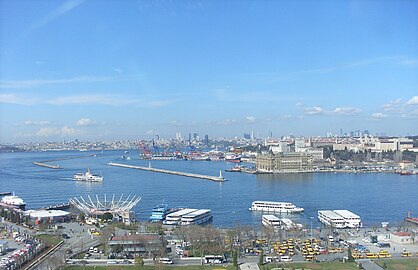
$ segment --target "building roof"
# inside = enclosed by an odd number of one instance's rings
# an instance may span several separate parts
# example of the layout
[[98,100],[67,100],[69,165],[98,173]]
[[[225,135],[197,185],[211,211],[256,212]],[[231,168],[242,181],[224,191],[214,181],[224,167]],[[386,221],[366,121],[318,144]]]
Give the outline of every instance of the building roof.
[[51,218],[64,217],[70,215],[70,212],[68,212],[60,210],[29,210],[24,212],[33,218]]
[[393,234],[397,236],[403,237],[407,237],[412,236],[412,234],[408,232],[394,232]]

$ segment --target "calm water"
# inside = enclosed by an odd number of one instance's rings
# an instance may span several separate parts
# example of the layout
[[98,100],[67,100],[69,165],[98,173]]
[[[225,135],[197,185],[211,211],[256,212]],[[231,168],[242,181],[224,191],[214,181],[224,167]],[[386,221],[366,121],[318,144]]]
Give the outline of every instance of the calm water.
[[[171,207],[184,206],[195,208],[207,208],[212,210],[214,216],[213,225],[226,227],[238,224],[260,225],[261,214],[248,211],[252,201],[258,200],[288,201],[306,209],[303,214],[290,216],[293,220],[309,224],[309,217],[317,217],[317,210],[336,209],[348,209],[361,216],[365,225],[376,225],[385,220],[397,225],[410,210],[413,216],[418,216],[418,176],[401,176],[393,174],[374,173],[348,174],[316,174],[256,175],[222,172],[229,181],[222,183],[218,183],[210,181],[122,168],[107,166],[110,161],[143,166],[148,166],[149,161],[139,160],[135,151],[130,153],[132,160],[126,161],[121,158],[123,151],[106,151],[96,157],[89,157],[51,162],[49,164],[58,164],[64,169],[56,170],[35,166],[31,162],[84,155],[94,152],[59,152],[20,153],[0,154],[0,192],[13,191],[27,202],[27,208],[36,208],[67,201],[71,197],[86,195],[128,195],[138,195],[143,198],[134,209],[139,220],[147,220],[153,207],[164,201]],[[213,175],[218,175],[219,171],[232,167],[232,163],[193,161],[151,161],[153,167]],[[101,173],[104,177],[103,183],[85,183],[73,181],[71,176],[78,172],[83,172],[88,168],[95,173]]]

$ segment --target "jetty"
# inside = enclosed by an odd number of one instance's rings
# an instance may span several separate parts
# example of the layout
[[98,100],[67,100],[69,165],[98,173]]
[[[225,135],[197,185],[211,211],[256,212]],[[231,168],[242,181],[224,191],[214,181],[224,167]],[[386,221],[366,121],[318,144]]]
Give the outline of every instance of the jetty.
[[153,168],[149,165],[149,167],[136,166],[111,162],[107,165],[120,167],[133,169],[142,170],[160,173],[170,174],[182,176],[195,178],[209,180],[217,182],[224,182],[225,178],[223,177],[221,171],[219,176],[212,176],[199,174],[183,172],[169,170]]
[[33,162],[34,165],[39,165],[37,166],[45,167],[53,169],[60,169],[62,168],[58,165],[52,165],[44,163],[38,162]]
[[53,169],[61,169],[63,168],[58,165],[51,165],[46,163],[66,160],[83,158],[90,157],[95,157],[98,155],[96,154],[87,154],[89,155],[74,156],[70,157],[66,157],[49,160],[46,160],[37,162],[33,162],[33,164],[39,166],[48,168]]

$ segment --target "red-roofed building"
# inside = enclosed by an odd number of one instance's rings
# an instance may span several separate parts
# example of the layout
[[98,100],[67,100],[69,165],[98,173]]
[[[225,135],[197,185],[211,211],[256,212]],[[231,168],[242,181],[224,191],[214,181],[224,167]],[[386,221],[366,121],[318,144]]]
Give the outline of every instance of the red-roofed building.
[[391,241],[395,243],[406,244],[414,244],[416,240],[413,234],[409,232],[392,232],[390,235],[390,237]]

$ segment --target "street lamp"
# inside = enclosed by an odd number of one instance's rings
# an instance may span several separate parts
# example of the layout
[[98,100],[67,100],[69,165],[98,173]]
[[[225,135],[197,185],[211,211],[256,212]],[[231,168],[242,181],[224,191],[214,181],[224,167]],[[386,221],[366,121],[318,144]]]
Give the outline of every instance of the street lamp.
[[313,221],[314,217],[310,217],[310,227],[311,225],[310,234],[312,238],[313,235]]

